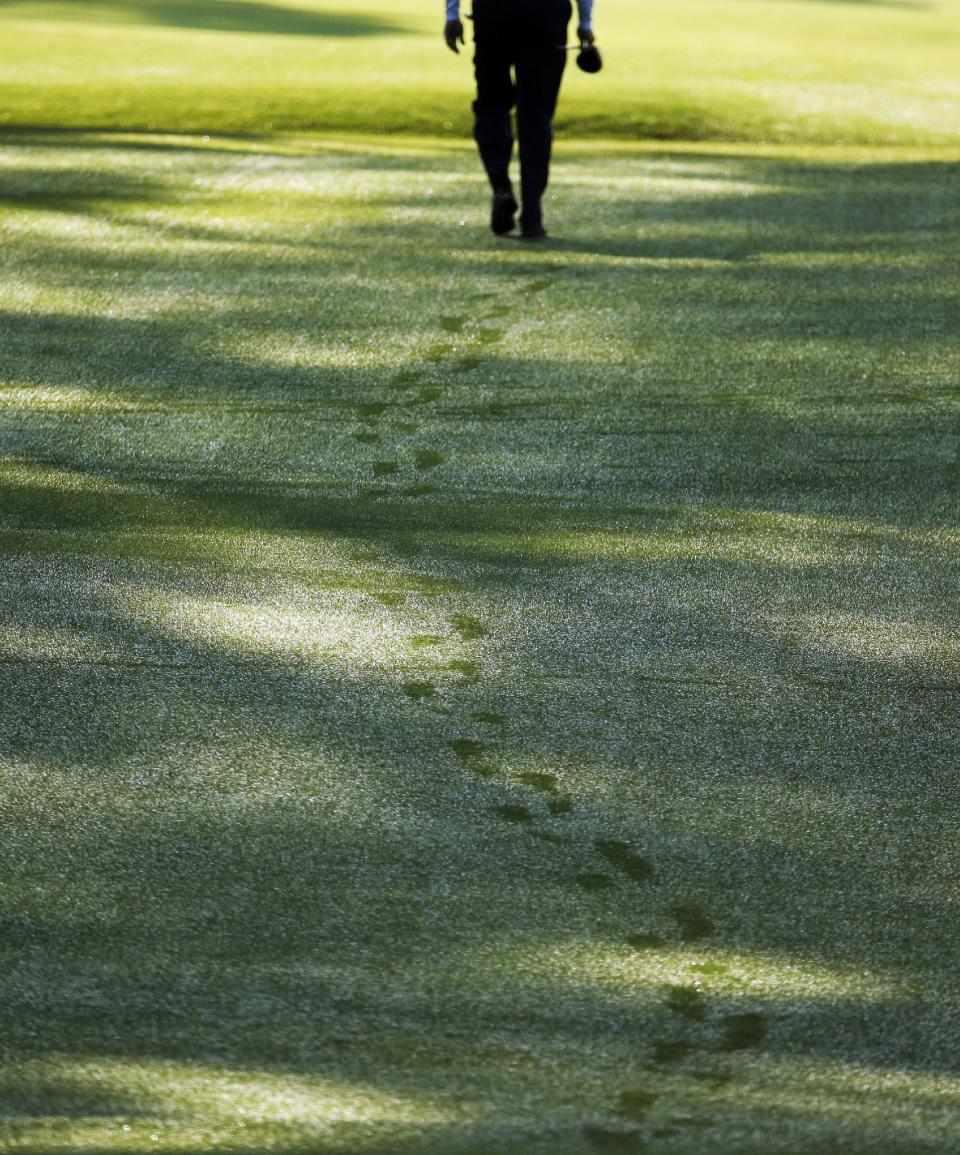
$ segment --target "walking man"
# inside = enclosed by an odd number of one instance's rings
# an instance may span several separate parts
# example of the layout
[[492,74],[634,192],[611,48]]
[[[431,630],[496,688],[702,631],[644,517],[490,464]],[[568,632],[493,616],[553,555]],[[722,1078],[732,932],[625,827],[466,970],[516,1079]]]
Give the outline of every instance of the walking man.
[[[493,190],[491,230],[499,236],[513,231],[518,206],[509,174],[514,139],[510,112],[516,105],[521,179],[520,237],[531,241],[546,237],[540,201],[547,186],[552,142],[552,122],[566,61],[567,28],[572,13],[571,0],[474,0],[473,9],[475,49],[476,100],[473,104],[475,141]],[[446,0],[445,42],[455,54],[465,42],[464,27],[460,19],[460,0]],[[579,23],[577,33],[581,47],[593,46],[592,0],[577,0]]]

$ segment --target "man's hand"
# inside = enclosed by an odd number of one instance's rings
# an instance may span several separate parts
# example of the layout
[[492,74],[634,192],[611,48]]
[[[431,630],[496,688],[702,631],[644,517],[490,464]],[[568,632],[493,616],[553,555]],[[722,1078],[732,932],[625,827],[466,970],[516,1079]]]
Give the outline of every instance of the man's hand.
[[577,30],[578,39],[581,47],[589,47],[594,45],[595,41],[594,33],[591,29],[580,26]]
[[459,20],[446,21],[444,29],[444,39],[449,49],[457,55],[459,52],[458,44],[465,44],[464,24]]

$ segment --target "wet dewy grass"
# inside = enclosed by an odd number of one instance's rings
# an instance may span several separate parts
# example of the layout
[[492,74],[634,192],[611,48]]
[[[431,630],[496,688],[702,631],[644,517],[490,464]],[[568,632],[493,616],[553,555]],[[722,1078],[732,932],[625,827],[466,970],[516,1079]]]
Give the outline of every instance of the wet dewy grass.
[[958,948],[953,899],[957,541],[956,157],[943,152],[655,146],[560,148],[550,197],[552,241],[534,251],[491,238],[473,150],[432,140],[256,140],[45,134],[2,142],[4,280],[0,284],[0,1145],[27,1152],[275,1150],[460,1153],[735,1152],[867,1151],[888,1155],[953,1149],[960,1070],[950,968]]

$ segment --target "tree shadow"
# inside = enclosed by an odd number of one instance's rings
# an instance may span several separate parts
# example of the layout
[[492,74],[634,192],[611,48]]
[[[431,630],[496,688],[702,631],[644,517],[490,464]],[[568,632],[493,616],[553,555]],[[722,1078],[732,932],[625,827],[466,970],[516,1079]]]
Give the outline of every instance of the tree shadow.
[[[254,0],[206,0],[197,4],[191,0],[99,0],[95,3],[64,3],[60,0],[31,0],[27,11],[35,12],[43,18],[89,22],[105,21],[213,31],[319,37],[365,37],[381,35],[399,35],[411,31],[408,25],[396,20],[360,13],[330,12],[288,7],[272,3],[259,3]],[[25,7],[20,0],[0,0],[0,6]]]
[[[9,536],[7,571],[22,593],[6,625],[27,640],[36,627],[68,628],[106,656],[98,660],[29,658],[0,668],[7,691],[1,757],[8,766],[37,766],[83,794],[94,780],[100,803],[50,812],[21,806],[6,850],[21,872],[65,878],[68,914],[19,913],[4,919],[0,938],[19,962],[2,1001],[5,1045],[21,1056],[72,1055],[136,1062],[147,1059],[368,1081],[393,1094],[481,1062],[472,1041],[477,1030],[496,1033],[498,1047],[587,1055],[597,1044],[634,1079],[730,1077],[723,1024],[730,1015],[763,1016],[765,1058],[875,1063],[880,1070],[957,1073],[954,1056],[926,1043],[945,1013],[908,992],[950,952],[953,932],[942,903],[910,870],[878,868],[901,835],[890,824],[900,747],[837,784],[837,821],[851,808],[866,831],[881,817],[889,843],[869,852],[862,844],[786,847],[729,824],[744,811],[728,793],[710,803],[721,823],[713,835],[662,826],[665,798],[624,827],[622,809],[595,789],[618,763],[634,778],[638,756],[696,796],[723,766],[728,788],[738,764],[755,795],[755,764],[769,768],[769,804],[803,813],[804,796],[823,797],[825,764],[851,766],[878,726],[923,735],[929,706],[921,696],[910,718],[899,691],[879,691],[876,670],[847,663],[848,688],[786,686],[747,704],[776,666],[769,659],[755,688],[713,684],[694,637],[716,633],[718,565],[661,562],[649,576],[651,589],[683,590],[703,608],[641,611],[675,664],[680,638],[700,676],[660,670],[605,702],[593,692],[586,716],[574,706],[578,682],[553,682],[555,725],[544,719],[538,671],[475,683],[445,671],[446,659],[412,661],[407,678],[448,681],[440,709],[409,700],[396,676],[343,671],[187,638],[121,606],[114,593],[135,580],[138,599],[204,597],[256,604],[272,586],[271,572],[250,573],[198,546],[192,564],[127,526],[126,552],[106,542],[72,558],[58,534],[58,583],[86,592],[62,602],[28,593],[40,553]],[[859,998],[712,994],[693,1035],[664,1004],[663,978],[610,988],[543,974],[504,1005],[501,986],[512,955],[547,960],[576,936],[597,942],[597,919],[624,953],[637,929],[711,974],[752,953],[897,974],[906,932],[915,942],[900,994],[864,1008]],[[455,606],[490,591],[485,567],[504,558],[452,542],[405,557],[393,514],[335,534],[350,587],[350,545],[373,552],[384,575],[354,612],[370,617],[375,592]],[[656,881],[642,887],[615,877],[596,895],[577,881],[605,868],[593,849],[602,838],[643,849],[656,865]],[[216,494],[198,505],[154,497],[180,528],[217,522],[261,530],[265,519],[239,500],[218,519]],[[568,789],[573,815],[550,817],[519,768],[577,761]],[[477,724],[488,754],[454,755],[449,709],[514,718],[496,742]],[[531,606],[528,570],[500,576],[498,600],[539,619],[555,594]],[[694,901],[713,925],[705,937],[689,943],[670,924],[670,908]],[[941,793],[934,747],[926,747],[930,782],[910,776],[911,805],[930,815]],[[771,579],[732,563],[720,584],[758,583],[747,599],[761,598]],[[123,503],[91,513],[88,531],[126,521]],[[818,752],[805,761],[796,756],[815,719],[836,715],[836,725],[817,723]],[[367,813],[360,829],[342,803],[355,789],[361,783]],[[226,758],[237,764],[230,789],[201,770]],[[341,595],[305,573],[297,581],[331,607]],[[265,521],[308,533],[279,500]],[[603,718],[608,754],[593,762],[593,718]],[[493,943],[502,959],[472,966],[469,953]],[[584,653],[603,649],[603,633],[579,639]],[[617,565],[601,567],[615,607]],[[501,657],[529,650],[528,638],[514,637]],[[519,826],[501,815],[509,807],[534,817]],[[852,904],[835,880],[857,878]],[[480,665],[495,671],[499,660],[488,646]],[[562,931],[544,936],[541,911]],[[421,592],[422,573],[445,584]],[[842,704],[852,690],[858,723]],[[871,780],[885,801],[876,815]],[[855,688],[872,685],[870,705]],[[437,1143],[457,1140],[441,1128]]]
[[132,174],[103,173],[32,166],[5,169],[0,175],[0,204],[22,209],[101,214],[110,206],[121,206],[163,199],[164,192],[160,183]]
[[[4,976],[0,1037],[12,1056],[190,1064],[199,1070],[324,1077],[401,1098],[427,1087],[456,1105],[514,1100],[525,1076],[555,1088],[549,1136],[524,1120],[426,1125],[368,1148],[424,1150],[625,1150],[662,1141],[717,1149],[767,1119],[805,1150],[853,1142],[833,1099],[783,1103],[783,1088],[843,1064],[871,1071],[903,1116],[892,1139],[858,1115],[855,1142],[878,1151],[936,1150],[934,1092],[887,1090],[891,1078],[958,1074],[951,1009],[931,995],[956,944],[946,856],[954,817],[944,795],[957,747],[949,653],[935,650],[955,586],[950,446],[932,414],[897,389],[820,381],[836,362],[806,358],[784,386],[811,404],[761,404],[741,383],[763,373],[771,341],[824,336],[827,352],[866,358],[878,326],[835,311],[851,292],[825,273],[751,268],[748,255],[819,252],[830,233],[812,234],[837,175],[823,164],[784,196],[680,195],[657,211],[692,234],[660,240],[666,262],[714,224],[765,219],[770,233],[737,238],[738,268],[663,269],[653,297],[635,295],[637,273],[543,250],[527,260],[479,239],[448,253],[450,191],[389,250],[398,226],[374,214],[356,234],[291,242],[232,255],[186,234],[158,253],[67,245],[60,236],[13,237],[10,253],[44,287],[88,291],[149,276],[189,292],[255,282],[260,303],[218,294],[216,306],[113,316],[97,296],[88,312],[10,306],[1,318],[0,378],[26,397],[4,396],[1,560],[5,573],[0,752],[11,790],[0,947],[16,964]],[[536,301],[559,285],[571,315],[615,319],[653,299],[657,338],[630,348],[617,328],[601,380],[591,358],[557,364],[545,350],[514,348],[505,317],[545,322]],[[911,304],[898,336],[924,343],[944,308],[939,263],[924,278],[895,260],[925,236],[903,202],[877,210],[891,265],[845,272],[860,296]],[[324,358],[328,345],[390,336],[395,295],[438,286],[422,339],[400,361]],[[872,246],[868,209],[888,183],[944,188],[947,171],[891,169],[871,191],[843,176],[843,245]],[[69,1119],[137,1109],[134,1095],[96,1096],[49,1078],[50,1111]],[[64,177],[62,203],[103,225],[132,221],[101,185]],[[319,331],[318,352],[292,364],[222,339],[239,331],[285,351],[302,333]],[[924,204],[931,246],[943,245],[945,219],[933,194]],[[928,628],[931,643],[899,655],[889,636]],[[865,640],[830,626],[852,603]],[[218,235],[242,247],[244,231],[226,220]],[[340,295],[330,306],[310,290],[324,280]],[[611,233],[633,217],[624,194]],[[644,1088],[665,1104],[644,1116]],[[934,386],[909,378],[921,402]]]
[[86,1079],[76,1076],[37,1077],[37,1072],[33,1071],[26,1077],[11,1079],[8,1071],[0,1075],[0,1120],[22,1120],[55,1117],[70,1119],[80,1119],[145,1116],[149,1113],[145,1104],[117,1086],[90,1078]]
[[[874,253],[888,253],[905,244],[932,244],[942,229],[952,227],[955,210],[948,197],[927,202],[924,213],[916,213],[917,200],[932,188],[945,188],[960,175],[960,164],[951,160],[896,163],[826,164],[759,157],[738,159],[732,171],[716,171],[718,154],[704,152],[654,153],[649,163],[653,172],[679,166],[692,171],[692,179],[681,193],[647,202],[630,195],[607,194],[605,219],[587,237],[558,234],[543,247],[546,252],[587,254],[635,259],[749,261],[763,257],[810,252],[851,253],[867,247]],[[750,196],[739,190],[726,195],[706,186],[734,182],[751,186]]]

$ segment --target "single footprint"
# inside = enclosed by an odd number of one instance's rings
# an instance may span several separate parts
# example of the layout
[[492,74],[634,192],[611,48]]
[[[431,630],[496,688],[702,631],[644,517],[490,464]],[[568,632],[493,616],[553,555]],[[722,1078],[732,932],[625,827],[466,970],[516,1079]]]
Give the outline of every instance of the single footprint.
[[434,450],[420,450],[415,453],[414,459],[417,470],[424,471],[431,469],[443,464],[447,459],[446,455]]
[[392,551],[396,556],[404,558],[413,558],[421,555],[424,547],[416,538],[405,535],[400,537],[394,538],[390,544]]
[[545,842],[555,845],[563,845],[571,840],[566,836],[546,831],[536,831],[536,837]]
[[461,659],[456,659],[447,663],[444,667],[447,670],[460,674],[464,683],[475,684],[480,681],[480,669],[477,663],[469,660]]
[[713,1119],[701,1117],[690,1114],[675,1115],[671,1120],[673,1126],[659,1128],[651,1132],[652,1138],[667,1139],[682,1135],[696,1128],[708,1128],[713,1126]]
[[551,814],[558,816],[570,814],[574,809],[572,795],[565,793],[552,797],[548,802],[548,808]]
[[729,967],[725,964],[717,962],[705,962],[691,965],[689,969],[693,972],[708,976],[720,976],[728,973]]
[[409,638],[409,643],[413,648],[418,649],[432,647],[443,643],[445,639],[441,636],[437,635],[415,635]]
[[477,639],[487,636],[489,632],[487,628],[478,618],[466,613],[457,612],[448,615],[448,620],[464,642]]
[[763,1042],[767,1034],[767,1022],[762,1014],[755,1012],[748,1012],[724,1016],[721,1022],[723,1036],[718,1046],[720,1051],[734,1051],[756,1046]]
[[497,343],[503,339],[504,333],[500,330],[487,327],[479,327],[474,331],[473,335],[476,342],[481,345],[489,345]]
[[441,316],[439,320],[441,328],[446,332],[455,334],[462,332],[468,318],[459,316]]
[[466,738],[460,738],[452,740],[450,744],[455,753],[463,760],[473,760],[484,755],[486,751],[485,744],[477,740]]
[[502,818],[509,822],[526,824],[534,821],[534,814],[525,806],[518,804],[504,804],[496,807],[496,813]]
[[406,594],[400,591],[379,591],[373,593],[373,597],[387,607],[395,607],[405,604]]
[[518,775],[518,780],[528,785],[541,792],[549,794],[557,794],[557,780],[556,776],[550,773],[538,772],[525,772]]
[[380,435],[374,432],[366,431],[356,431],[353,435],[356,440],[363,444],[375,444],[380,442]]
[[410,682],[404,683],[402,688],[404,693],[409,697],[415,700],[419,700],[435,696],[436,690],[435,686],[430,682]]
[[685,1018],[698,1021],[704,1019],[706,1012],[706,1005],[701,991],[697,987],[680,985],[671,985],[667,990],[666,1005],[674,1013]]
[[506,416],[511,412],[511,407],[499,402],[491,402],[484,405],[478,406],[476,411],[481,418],[494,418]]
[[630,1090],[622,1093],[619,1098],[615,1113],[620,1116],[635,1121],[643,1121],[660,1097],[659,1093],[642,1090]]
[[665,939],[655,934],[647,933],[639,933],[626,937],[625,942],[635,950],[641,952],[661,948],[667,945]]
[[392,421],[391,428],[401,435],[408,436],[414,434],[419,430],[420,426],[416,422],[402,421]]
[[391,380],[391,385],[395,388],[401,390],[416,387],[423,383],[424,379],[424,374],[422,370],[410,369],[405,369],[398,372]]
[[427,496],[439,492],[439,487],[431,484],[420,483],[408,486],[401,491],[403,495],[409,497],[418,497]]
[[544,290],[552,285],[553,281],[550,279],[540,279],[529,283],[518,290],[522,294],[533,294]]
[[486,711],[475,711],[470,714],[472,720],[480,723],[492,725],[502,725],[506,724],[507,720],[506,716],[502,714]]
[[389,404],[384,402],[361,402],[356,404],[357,411],[360,416],[368,420],[374,420],[379,418],[389,409]]
[[420,389],[417,395],[416,400],[410,404],[426,404],[431,403],[439,399],[443,394],[443,389],[439,387],[428,387]]
[[647,881],[654,876],[654,867],[649,860],[635,853],[625,842],[613,840],[596,840],[594,844],[596,851],[611,864],[636,881]]
[[729,1072],[699,1069],[687,1072],[688,1076],[693,1079],[707,1084],[713,1089],[718,1089],[729,1084],[733,1079],[733,1074]]
[[668,1065],[682,1061],[692,1050],[691,1044],[680,1040],[661,1040],[654,1040],[653,1049],[653,1063],[660,1065]]
[[585,890],[595,892],[609,890],[614,886],[613,880],[607,875],[600,873],[581,873],[575,877],[574,882],[580,887]]
[[481,777],[488,778],[493,776],[493,772],[485,763],[486,748],[482,742],[467,738],[458,738],[450,742],[450,747],[464,767]]
[[372,469],[373,475],[377,477],[393,475],[399,472],[399,467],[397,462],[384,460],[373,461]]
[[715,929],[715,925],[698,904],[692,903],[680,903],[671,907],[671,913],[679,927],[681,939],[687,942],[694,941],[711,935]]
[[583,1127],[583,1136],[595,1149],[608,1155],[643,1155],[649,1149],[641,1136],[635,1133],[621,1132],[595,1126],[589,1125]]

